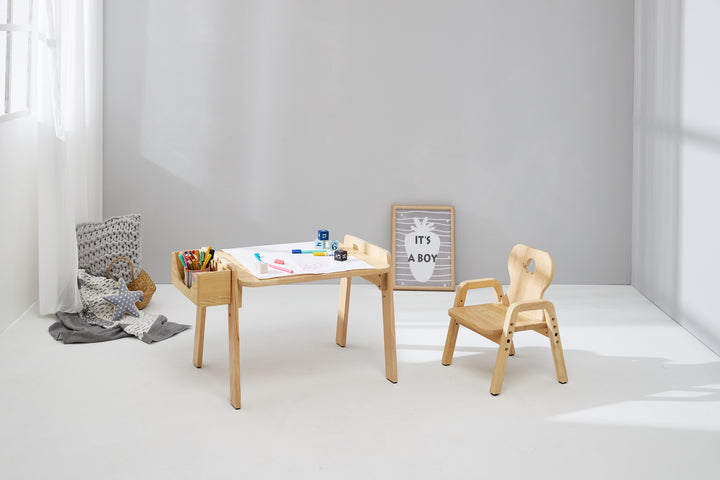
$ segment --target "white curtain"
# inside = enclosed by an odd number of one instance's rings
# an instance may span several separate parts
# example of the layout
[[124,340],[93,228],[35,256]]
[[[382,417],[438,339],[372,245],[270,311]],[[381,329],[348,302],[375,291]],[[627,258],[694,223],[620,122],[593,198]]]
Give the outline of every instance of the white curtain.
[[76,223],[101,220],[102,212],[102,0],[38,0],[36,14],[38,36],[34,42],[33,101],[32,108],[38,119],[38,160],[39,172],[38,186],[39,282],[39,310],[44,314],[79,311],[81,307],[76,281],[78,263],[75,230]]

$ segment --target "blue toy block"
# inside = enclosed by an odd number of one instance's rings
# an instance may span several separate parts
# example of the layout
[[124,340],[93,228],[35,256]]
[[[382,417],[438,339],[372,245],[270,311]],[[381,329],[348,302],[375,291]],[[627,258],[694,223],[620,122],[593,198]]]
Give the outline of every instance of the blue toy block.
[[339,246],[339,242],[336,240],[331,240],[329,243],[329,249],[332,250],[338,250]]
[[315,240],[313,246],[315,250],[325,250],[325,241],[321,240],[317,239],[319,240]]
[[329,231],[327,230],[318,230],[318,240],[328,240],[329,238]]

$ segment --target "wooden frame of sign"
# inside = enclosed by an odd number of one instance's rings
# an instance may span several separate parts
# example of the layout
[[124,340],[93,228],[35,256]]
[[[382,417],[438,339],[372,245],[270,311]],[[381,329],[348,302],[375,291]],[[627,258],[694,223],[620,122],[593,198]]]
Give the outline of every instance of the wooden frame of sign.
[[402,205],[392,205],[392,256],[394,264],[393,288],[397,290],[440,290],[455,291],[455,286],[454,206]]

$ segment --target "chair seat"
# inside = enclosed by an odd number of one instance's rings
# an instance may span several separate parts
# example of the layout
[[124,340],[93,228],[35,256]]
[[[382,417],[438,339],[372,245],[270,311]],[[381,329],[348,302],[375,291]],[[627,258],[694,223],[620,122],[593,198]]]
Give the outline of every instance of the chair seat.
[[[491,339],[499,339],[502,333],[508,308],[509,307],[501,303],[486,304],[456,307],[451,308],[448,312],[451,317],[464,326],[478,333]],[[518,316],[514,331],[533,330],[546,334],[547,328],[545,321],[541,318],[539,319],[528,313],[521,312]]]

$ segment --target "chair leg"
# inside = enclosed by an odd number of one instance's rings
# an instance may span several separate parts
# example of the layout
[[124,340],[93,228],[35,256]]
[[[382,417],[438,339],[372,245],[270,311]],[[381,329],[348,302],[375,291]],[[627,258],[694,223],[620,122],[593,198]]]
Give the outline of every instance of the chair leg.
[[510,347],[509,355],[512,356],[516,355],[515,354],[515,351],[514,342],[515,341],[511,342]]
[[451,364],[453,356],[458,333],[459,329],[459,325],[456,320],[450,317],[450,321],[448,330],[444,349],[442,359],[442,364],[447,366]]
[[568,381],[561,341],[557,327],[555,327],[554,335],[550,336],[551,348],[558,382],[565,384]]
[[567,383],[568,379],[564,360],[564,356],[556,318],[553,311],[553,314],[545,317],[548,328],[548,336],[550,340],[552,354],[558,382],[563,383]]
[[507,337],[503,335],[501,339],[499,347],[492,379],[491,383],[490,392],[492,395],[496,395],[500,394],[501,389],[508,360],[511,346],[508,346],[506,341]]

